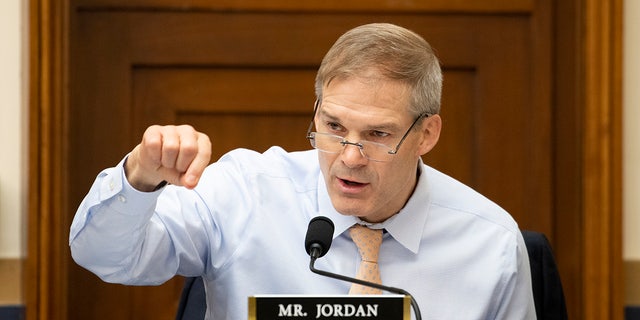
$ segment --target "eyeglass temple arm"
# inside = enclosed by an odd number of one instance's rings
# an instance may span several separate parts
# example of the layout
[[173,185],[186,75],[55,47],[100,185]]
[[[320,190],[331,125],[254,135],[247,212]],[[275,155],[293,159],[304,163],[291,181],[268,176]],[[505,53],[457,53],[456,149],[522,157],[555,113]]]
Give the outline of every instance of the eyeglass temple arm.
[[311,138],[310,134],[313,127],[316,113],[319,106],[319,101],[317,98],[314,104],[314,108],[312,118],[308,128],[306,136],[308,139]]
[[407,137],[410,132],[419,120],[423,118],[427,118],[433,114],[426,112],[421,114],[414,120],[414,121],[407,131],[403,136],[399,142],[394,149],[388,151],[389,155],[390,154],[396,155],[399,149],[399,148]]

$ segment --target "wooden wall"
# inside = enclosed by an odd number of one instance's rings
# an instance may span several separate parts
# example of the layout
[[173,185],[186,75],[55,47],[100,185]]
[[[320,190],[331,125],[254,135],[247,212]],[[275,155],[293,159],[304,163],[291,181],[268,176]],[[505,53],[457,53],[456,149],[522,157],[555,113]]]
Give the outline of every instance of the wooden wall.
[[270,1],[86,0],[67,1],[31,0],[31,152],[29,256],[26,267],[27,319],[172,319],[182,281],[177,278],[157,288],[137,288],[105,284],[70,261],[66,240],[73,213],[98,171],[114,164],[136,144],[143,129],[151,123],[190,123],[212,136],[215,156],[235,146],[261,149],[276,143],[292,150],[307,148],[304,134],[313,103],[313,75],[324,53],[341,33],[354,26],[373,21],[391,21],[418,31],[436,48],[444,66],[445,82],[442,112],[444,127],[441,142],[425,161],[481,191],[510,211],[523,228],[545,232],[554,245],[572,319],[620,319],[622,310],[619,195],[619,99],[616,85],[619,73],[619,1],[572,0],[557,3],[547,0],[428,1]]

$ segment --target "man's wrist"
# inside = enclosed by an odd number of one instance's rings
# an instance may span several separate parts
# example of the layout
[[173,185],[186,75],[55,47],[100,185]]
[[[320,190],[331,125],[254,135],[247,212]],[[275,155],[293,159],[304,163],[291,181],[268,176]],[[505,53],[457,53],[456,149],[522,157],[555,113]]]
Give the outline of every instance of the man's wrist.
[[130,185],[131,186],[138,191],[143,192],[151,192],[159,190],[168,183],[164,180],[159,183],[149,183],[145,182],[142,175],[138,174],[139,170],[134,170],[135,164],[130,163],[132,162],[131,155],[129,155],[125,160],[123,165],[125,177]]
[[164,180],[157,185],[156,186],[153,190],[154,192],[159,190],[163,188],[168,184],[166,180]]

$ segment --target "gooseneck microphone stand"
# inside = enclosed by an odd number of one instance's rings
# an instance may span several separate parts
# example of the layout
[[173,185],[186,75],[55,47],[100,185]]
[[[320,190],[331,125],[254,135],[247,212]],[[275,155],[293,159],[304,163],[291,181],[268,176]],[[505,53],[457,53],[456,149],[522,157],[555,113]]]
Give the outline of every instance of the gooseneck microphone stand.
[[410,302],[417,320],[422,320],[419,307],[415,299],[410,293],[403,289],[393,287],[385,286],[384,285],[366,281],[360,279],[354,278],[317,269],[314,266],[315,262],[322,254],[323,249],[321,245],[313,243],[310,248],[310,258],[311,256],[309,267],[311,271],[317,274],[328,277],[340,280],[383,290],[389,292],[408,296],[410,298]]

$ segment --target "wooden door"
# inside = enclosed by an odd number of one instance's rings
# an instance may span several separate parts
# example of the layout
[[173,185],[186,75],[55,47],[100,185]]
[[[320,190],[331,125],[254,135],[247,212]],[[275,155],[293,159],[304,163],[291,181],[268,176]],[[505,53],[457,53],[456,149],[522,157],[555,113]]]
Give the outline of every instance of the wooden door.
[[[523,228],[544,232],[553,243],[574,243],[576,238],[567,239],[556,233],[561,214],[554,209],[559,175],[554,166],[557,130],[553,117],[558,112],[553,109],[552,8],[549,1],[487,1],[464,4],[446,1],[389,3],[385,1],[308,1],[299,3],[284,1],[244,1],[225,4],[194,0],[187,6],[180,0],[74,0],[68,8],[69,38],[68,63],[61,68],[68,73],[68,101],[64,102],[64,150],[60,157],[60,191],[61,225],[56,234],[65,234],[74,212],[98,172],[117,163],[137,143],[147,125],[188,123],[211,136],[215,159],[232,148],[243,147],[262,151],[274,144],[296,151],[309,148],[304,134],[312,113],[314,76],[320,60],[338,36],[354,26],[370,22],[392,22],[409,28],[423,35],[436,50],[442,62],[445,77],[442,108],[444,126],[439,145],[424,158],[427,163],[475,188],[508,210]],[[72,262],[67,249],[58,249],[65,258],[58,273],[64,297],[56,300],[64,305],[51,307],[68,319],[173,319],[183,280],[176,278],[159,287],[131,287],[104,283]],[[572,271],[579,269],[579,256],[560,259],[571,315],[580,314],[580,279]]]

